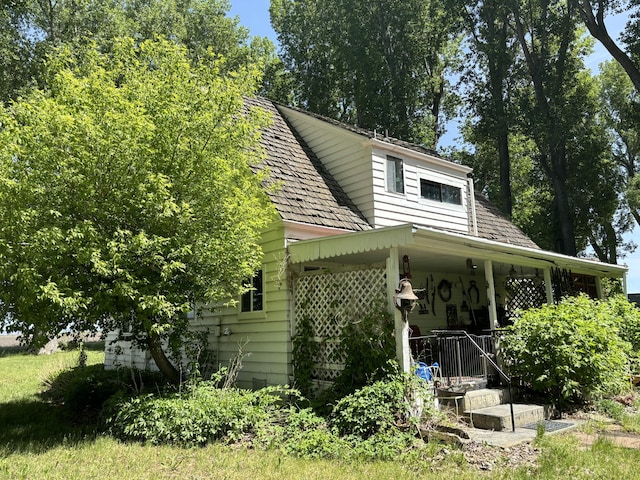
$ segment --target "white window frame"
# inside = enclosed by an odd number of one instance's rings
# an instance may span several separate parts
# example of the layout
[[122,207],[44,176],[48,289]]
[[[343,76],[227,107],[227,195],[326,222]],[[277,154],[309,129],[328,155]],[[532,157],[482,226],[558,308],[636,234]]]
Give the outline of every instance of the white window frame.
[[[418,174],[418,197],[420,202],[437,205],[441,208],[456,210],[465,210],[465,201],[466,185],[457,185],[453,182],[444,181],[440,178],[435,178],[426,174]],[[438,184],[442,187],[443,186],[458,189],[460,193],[460,203],[453,203],[442,201],[442,199],[438,200],[427,198],[422,196],[422,181]]]
[[[391,155],[386,155],[385,162],[385,187],[386,191],[392,193],[400,195],[404,195],[406,190],[405,180],[406,182],[405,171],[405,162],[402,158]],[[399,184],[398,183],[397,166],[399,163],[401,170],[401,192],[398,188]]]
[[[250,284],[250,288],[248,291],[241,295],[239,306],[240,313],[244,314],[248,314],[256,312],[264,312],[265,308],[265,297],[264,292],[265,288],[264,281],[264,269],[262,268],[255,272],[253,277],[247,280],[245,284]],[[256,306],[257,296],[259,296],[260,302],[260,308],[255,308]],[[248,309],[244,307],[248,305]]]

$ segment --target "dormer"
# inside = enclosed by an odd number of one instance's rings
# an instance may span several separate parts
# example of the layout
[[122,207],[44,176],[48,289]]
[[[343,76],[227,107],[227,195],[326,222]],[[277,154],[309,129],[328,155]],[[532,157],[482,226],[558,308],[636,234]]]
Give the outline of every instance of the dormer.
[[373,194],[374,224],[376,228],[409,223],[422,226],[439,228],[469,234],[473,234],[473,222],[469,222],[473,215],[470,199],[473,198],[472,184],[468,178],[471,168],[448,161],[434,155],[416,151],[374,138],[370,140],[371,148],[371,165],[374,172],[373,183]]
[[378,228],[410,223],[419,226],[438,228],[471,235],[476,235],[473,202],[473,186],[468,178],[471,168],[443,159],[428,149],[394,139],[383,137],[378,134],[286,107],[278,106],[279,110],[293,128],[342,188],[371,226]]

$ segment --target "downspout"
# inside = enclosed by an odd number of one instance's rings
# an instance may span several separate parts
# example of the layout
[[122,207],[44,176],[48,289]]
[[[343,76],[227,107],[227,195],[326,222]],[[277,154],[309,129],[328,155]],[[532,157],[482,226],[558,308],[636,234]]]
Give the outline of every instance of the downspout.
[[470,198],[471,224],[471,231],[472,235],[477,237],[478,235],[475,198],[475,193],[474,186],[472,178],[467,178],[469,188]]

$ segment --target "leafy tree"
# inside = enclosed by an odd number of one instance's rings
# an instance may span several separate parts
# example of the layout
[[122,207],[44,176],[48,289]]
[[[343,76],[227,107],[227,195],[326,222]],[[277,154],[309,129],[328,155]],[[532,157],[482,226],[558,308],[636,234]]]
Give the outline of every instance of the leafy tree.
[[373,130],[377,129],[397,137],[434,147],[441,134],[447,86],[444,73],[452,59],[452,37],[455,33],[455,17],[442,3],[429,0],[387,0],[376,2],[344,1],[332,0],[320,2],[312,0],[273,0],[270,9],[272,23],[277,33],[285,66],[291,72],[294,86],[294,103],[317,113]]
[[83,0],[60,0],[53,2],[42,0],[23,0],[6,4],[0,17],[0,24],[3,28],[0,38],[0,65],[8,67],[4,74],[9,81],[6,89],[0,84],[0,98],[4,100],[16,97],[20,89],[29,86],[34,82],[43,86],[44,60],[53,49],[62,45],[85,45],[94,43],[104,52],[109,51],[117,38],[129,36],[135,39],[138,43],[160,37],[186,47],[192,61],[209,60],[211,52],[226,57],[226,63],[218,67],[231,71],[249,63],[256,62],[273,70],[278,65],[273,44],[267,38],[260,38],[250,41],[248,29],[239,25],[239,19],[225,16],[230,7],[229,0],[136,0],[132,1],[114,0],[95,1]]
[[640,59],[638,46],[640,46],[638,32],[640,28],[638,21],[638,12],[635,13],[635,21],[630,21],[623,37],[624,41],[631,50],[631,54],[622,50],[611,37],[606,27],[605,16],[609,13],[613,13],[626,9],[631,10],[638,7],[638,0],[574,0],[580,12],[582,19],[593,37],[599,40],[616,61],[624,70],[633,84],[636,91],[640,93],[640,71],[638,67]]
[[605,125],[614,138],[613,149],[613,157],[620,171],[622,178],[623,186],[621,190],[624,194],[625,207],[633,217],[636,223],[640,225],[640,180],[638,176],[638,169],[640,165],[640,104],[638,100],[638,95],[631,82],[617,62],[610,61],[602,64],[599,77],[601,86],[600,95],[603,106],[603,117]]
[[0,293],[2,325],[36,342],[65,330],[77,331],[115,330],[131,331],[139,344],[148,348],[162,373],[175,383],[180,377],[162,349],[162,339],[177,338],[187,329],[186,314],[196,302],[227,301],[240,292],[242,281],[259,266],[258,232],[271,218],[272,210],[251,167],[259,162],[258,135],[265,116],[257,111],[243,109],[243,98],[256,90],[257,70],[245,69],[223,76],[224,61],[211,58],[197,66],[191,65],[185,49],[164,41],[134,44],[133,40],[120,40],[108,56],[92,46],[75,55],[63,48],[48,64],[48,88],[35,90],[0,112],[0,273],[3,288]]
[[468,93],[468,107],[470,114],[475,120],[473,127],[476,142],[486,138],[494,144],[494,150],[499,162],[494,167],[499,173],[499,191],[495,197],[500,199],[498,203],[506,216],[511,217],[513,209],[513,195],[511,185],[511,162],[509,146],[509,126],[513,123],[512,106],[509,96],[513,78],[517,43],[509,28],[509,11],[506,3],[492,0],[479,3],[462,0],[454,0],[453,4],[463,12],[469,47],[467,66],[465,77]]

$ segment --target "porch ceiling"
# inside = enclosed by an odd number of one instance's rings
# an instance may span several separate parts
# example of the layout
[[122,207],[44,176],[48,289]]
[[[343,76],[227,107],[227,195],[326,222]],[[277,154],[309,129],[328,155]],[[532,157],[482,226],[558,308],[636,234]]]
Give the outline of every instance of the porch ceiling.
[[390,248],[397,247],[399,256],[409,255],[412,267],[419,266],[432,271],[459,273],[468,273],[466,259],[471,257],[473,264],[477,265],[476,275],[484,271],[484,260],[492,260],[495,274],[507,273],[513,264],[519,275],[536,275],[536,270],[556,267],[568,269],[575,273],[580,273],[602,277],[622,277],[627,270],[626,266],[612,265],[590,260],[566,256],[551,252],[516,246],[464,235],[408,225],[403,225],[362,232],[352,233],[291,243],[289,249],[292,263],[327,262],[339,264],[370,264],[384,262],[388,256]]

